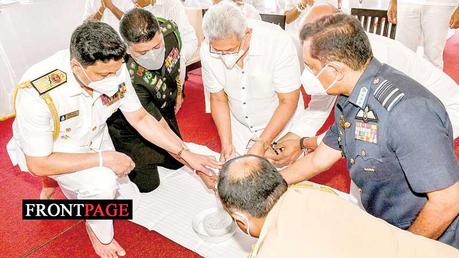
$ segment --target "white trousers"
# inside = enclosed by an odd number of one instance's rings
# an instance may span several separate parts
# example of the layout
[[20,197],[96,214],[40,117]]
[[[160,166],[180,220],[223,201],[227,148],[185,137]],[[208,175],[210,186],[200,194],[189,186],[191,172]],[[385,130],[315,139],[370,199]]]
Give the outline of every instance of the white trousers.
[[[133,211],[137,206],[138,200],[140,197],[140,192],[135,184],[132,183],[127,176],[119,178],[111,169],[104,167],[96,167],[83,170],[77,172],[53,176],[50,177],[57,181],[65,196],[69,199],[133,199]],[[111,220],[87,220],[88,224],[97,237],[102,243],[107,244],[111,242],[114,236],[113,221]]]
[[452,6],[441,6],[412,4],[398,4],[397,9],[397,24],[396,39],[415,52],[420,42],[422,35],[424,52],[427,59],[435,65],[442,68],[443,64],[442,54],[447,38],[450,18],[456,7]]

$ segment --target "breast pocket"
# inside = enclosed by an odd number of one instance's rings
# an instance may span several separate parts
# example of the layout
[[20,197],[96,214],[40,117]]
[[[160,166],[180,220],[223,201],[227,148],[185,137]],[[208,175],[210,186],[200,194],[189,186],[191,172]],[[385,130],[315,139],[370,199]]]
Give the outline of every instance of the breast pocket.
[[390,172],[386,171],[380,150],[379,146],[376,144],[358,140],[355,140],[355,148],[353,157],[350,162],[354,163],[351,168],[351,173],[356,181],[364,180],[379,181],[384,181],[390,179]]
[[[82,119],[75,118],[73,119],[72,119],[60,122],[60,126],[59,135],[57,140],[59,144],[63,144],[68,147],[69,151],[72,150],[78,150],[80,143],[85,136],[83,125],[83,121],[80,120]],[[77,149],[72,149],[75,148]]]
[[263,72],[259,72],[261,73],[257,73],[251,74],[248,78],[248,90],[249,96],[251,96],[255,99],[268,99],[273,97],[276,93],[274,87],[273,88],[272,78],[271,74]]

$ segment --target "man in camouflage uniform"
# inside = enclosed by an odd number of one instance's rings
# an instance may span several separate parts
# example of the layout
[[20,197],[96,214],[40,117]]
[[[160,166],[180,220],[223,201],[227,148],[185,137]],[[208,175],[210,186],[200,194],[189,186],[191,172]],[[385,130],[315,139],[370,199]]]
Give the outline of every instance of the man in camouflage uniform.
[[[181,138],[175,114],[181,104],[183,96],[179,77],[180,69],[180,55],[181,41],[176,24],[172,21],[160,18],[155,18],[153,14],[142,9],[134,9],[124,15],[120,23],[120,33],[128,45],[128,54],[125,59],[131,77],[132,83],[143,107],[164,126],[169,126]],[[127,154],[136,162],[136,168],[129,176],[133,182],[137,184],[141,192],[150,192],[159,186],[159,179],[157,165],[172,169],[177,169],[184,166],[167,152],[142,138],[128,122],[121,113],[116,112],[109,121],[109,131],[115,146],[117,150]]]

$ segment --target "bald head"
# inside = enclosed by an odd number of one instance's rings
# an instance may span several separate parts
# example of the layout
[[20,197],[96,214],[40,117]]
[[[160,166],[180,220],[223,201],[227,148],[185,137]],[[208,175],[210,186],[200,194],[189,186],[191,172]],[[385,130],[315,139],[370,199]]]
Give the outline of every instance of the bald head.
[[247,156],[242,156],[231,160],[226,163],[226,170],[228,170],[228,178],[231,180],[242,180],[247,177],[252,176],[252,174],[261,172],[257,168],[264,165],[262,164],[264,160],[257,156],[251,155],[245,155]]
[[303,21],[303,25],[314,22],[323,17],[326,16],[336,13],[338,10],[336,7],[332,5],[327,3],[322,3],[324,4],[319,4],[313,5],[307,14]]
[[265,217],[280,197],[287,189],[287,184],[274,166],[267,159],[253,155],[245,155],[228,161],[223,166],[219,175],[218,192],[224,206],[229,210],[237,210],[249,213],[251,215],[258,218]]

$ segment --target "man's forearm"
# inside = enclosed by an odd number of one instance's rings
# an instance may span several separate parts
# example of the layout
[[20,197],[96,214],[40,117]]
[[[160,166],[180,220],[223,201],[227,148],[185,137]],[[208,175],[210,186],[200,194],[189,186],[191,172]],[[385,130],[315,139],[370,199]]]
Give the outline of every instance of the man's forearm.
[[301,12],[295,7],[296,8],[292,8],[292,9],[285,12],[286,19],[286,23],[289,24],[293,22],[300,16]]
[[446,229],[451,223],[457,215],[452,217],[453,216],[445,216],[445,212],[442,212],[442,208],[438,206],[427,201],[425,205],[421,210],[418,216],[411,226],[407,230],[415,234],[421,235],[428,238],[434,239],[438,239],[443,233]]
[[266,127],[263,131],[260,137],[265,143],[270,144],[279,134],[286,126],[290,120],[293,116],[296,110],[298,101],[294,102],[280,103],[276,109],[271,119]]
[[315,151],[309,154],[298,160],[294,163],[285,169],[280,172],[283,177],[288,184],[292,184],[307,180],[313,177],[330,168],[337,161],[341,158],[341,152],[333,149],[322,143]]
[[39,176],[47,176],[64,174],[68,173],[72,173],[78,171],[95,167],[99,165],[99,158],[98,153],[53,153],[46,157],[34,157],[26,156],[26,161],[29,169],[32,174]]
[[137,122],[131,124],[145,139],[154,144],[173,154],[177,154],[182,148],[182,140],[168,127],[166,128],[159,123],[154,117],[147,113]]
[[106,6],[106,8],[108,8],[113,14],[114,15],[115,15],[120,21],[123,15],[124,17],[124,12],[122,11],[117,7],[113,4],[109,5],[111,6]]
[[289,185],[301,182],[309,179],[322,172],[318,169],[314,167],[312,162],[314,154],[314,152],[298,160],[294,163],[281,171],[280,172],[284,179]]
[[408,229],[410,232],[434,239],[438,239],[455,218],[459,215],[459,182],[456,183],[446,188],[440,190],[427,193],[428,200],[419,213],[416,219]]
[[220,139],[222,145],[227,145],[232,144],[231,127],[230,112],[228,103],[223,102],[219,101],[218,102],[214,101],[211,101],[211,111],[212,117],[217,128],[217,129]]

